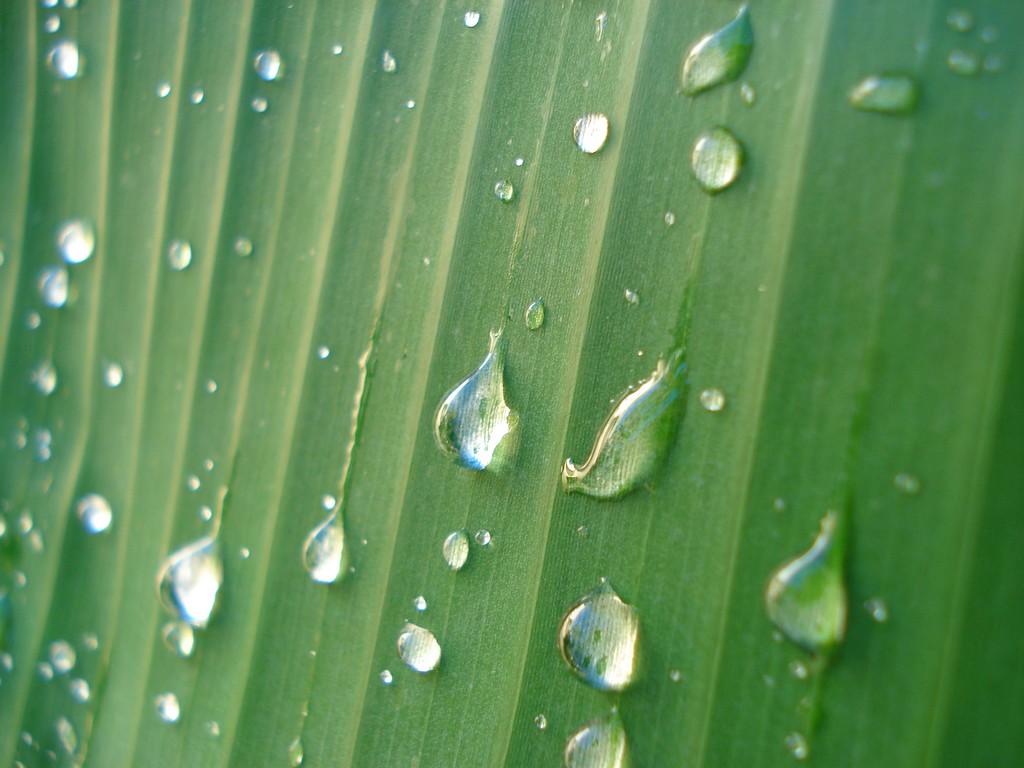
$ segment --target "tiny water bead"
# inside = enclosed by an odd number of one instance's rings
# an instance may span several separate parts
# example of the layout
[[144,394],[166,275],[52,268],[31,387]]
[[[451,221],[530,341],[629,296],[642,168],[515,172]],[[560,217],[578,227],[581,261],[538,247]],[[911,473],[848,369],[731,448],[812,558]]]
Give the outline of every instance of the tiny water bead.
[[291,742],[288,748],[288,761],[290,768],[297,768],[303,764],[304,758],[304,750],[301,737],[298,737]]
[[157,591],[163,605],[166,610],[194,627],[202,629],[207,626],[217,606],[217,599],[223,580],[223,565],[219,550],[219,544],[215,533],[199,539],[177,550],[165,560],[157,574]]
[[600,113],[589,113],[576,120],[573,129],[573,138],[580,150],[587,154],[594,154],[601,150],[606,143],[609,133],[609,121],[607,115]]
[[267,110],[269,105],[267,100],[265,97],[257,96],[251,99],[250,104],[253,111],[259,114],[265,113]]
[[271,82],[279,79],[283,74],[283,61],[281,56],[277,50],[273,49],[265,49],[257,52],[254,57],[253,64],[254,69],[258,77],[267,82]]
[[757,96],[756,91],[753,86],[745,82],[740,85],[740,96],[743,103],[748,106],[751,106],[755,104]]
[[806,738],[798,732],[792,732],[785,737],[784,744],[792,756],[798,760],[803,760],[807,758],[809,750]]
[[691,163],[694,176],[703,189],[713,195],[726,189],[736,181],[744,164],[745,150],[737,137],[726,128],[719,126],[701,134],[695,143],[691,155]]
[[572,458],[567,458],[562,469],[562,483],[565,492],[577,492],[599,498],[613,498],[626,494],[649,480],[661,465],[674,439],[679,418],[685,404],[683,396],[686,366],[680,349],[660,360],[650,377],[626,394],[613,409],[601,427],[587,460],[578,468]]
[[204,100],[205,94],[204,90],[200,87],[196,87],[191,91],[189,95],[189,99],[192,104],[197,105],[201,104]]
[[469,550],[469,538],[468,533],[464,530],[459,530],[451,533],[445,538],[442,549],[444,559],[448,566],[453,571],[460,571],[465,565],[468,558]]
[[616,712],[608,717],[592,721],[572,735],[568,740],[564,748],[563,759],[565,768],[628,768],[630,763],[626,733],[621,719]]
[[171,692],[166,692],[156,696],[154,700],[154,705],[157,715],[162,722],[169,724],[173,724],[178,722],[181,713],[180,706],[177,696]]
[[805,680],[809,674],[808,666],[801,660],[797,659],[792,661],[788,665],[788,670],[791,676],[799,680]]
[[173,653],[182,658],[190,658],[195,646],[195,634],[192,626],[184,621],[171,621],[162,626],[161,635],[164,645]]
[[95,632],[87,632],[82,635],[81,641],[82,645],[86,650],[91,652],[97,650],[99,646],[99,639]]
[[41,297],[46,306],[57,309],[63,307],[67,302],[69,291],[69,276],[67,268],[63,266],[55,266],[44,269],[40,276],[38,285]]
[[735,80],[742,74],[749,61],[753,45],[753,33],[748,5],[743,5],[734,19],[722,28],[707,34],[691,46],[683,60],[680,71],[680,89],[686,95],[695,96],[718,85]]
[[917,495],[920,491],[920,481],[916,476],[902,472],[894,476],[893,480],[893,484],[897,491],[907,495]]
[[848,94],[849,101],[853,107],[860,110],[894,115],[907,114],[913,110],[918,100],[918,89],[916,80],[910,74],[890,73],[869,76],[858,83]]
[[961,9],[951,9],[947,12],[946,21],[947,25],[951,30],[961,33],[967,33],[973,30],[975,25],[975,19],[973,15],[970,11]]
[[486,548],[490,546],[492,542],[492,537],[490,532],[485,529],[481,529],[476,532],[474,539],[479,546]]
[[788,637],[802,647],[814,653],[828,654],[844,637],[847,617],[847,603],[843,572],[845,539],[838,512],[830,511],[821,519],[820,530],[811,547],[804,553],[780,566],[771,577],[765,592],[765,604],[768,617]]
[[321,495],[321,507],[327,511],[331,511],[335,509],[338,503],[336,497],[328,494]]
[[238,256],[247,257],[251,255],[253,251],[253,244],[251,240],[244,236],[237,236],[233,242],[233,247],[234,251]]
[[74,678],[69,683],[69,694],[73,700],[79,703],[84,703],[88,702],[91,696],[91,690],[88,682],[80,678]]
[[52,680],[54,675],[54,671],[51,664],[47,662],[41,662],[37,665],[36,672],[37,670],[37,675],[42,681],[47,682]]
[[545,305],[542,299],[537,299],[529,304],[525,311],[525,323],[528,330],[538,330],[543,326],[545,318]]
[[388,50],[384,50],[382,56],[382,71],[389,74],[396,72],[397,68],[397,62],[392,53]]
[[584,595],[571,606],[561,620],[557,635],[557,645],[564,661],[575,674],[598,690],[620,691],[629,686],[636,677],[639,618],[635,608],[623,602],[608,582],[603,580],[597,587]]
[[322,345],[317,348],[316,352],[316,356],[321,360],[327,359],[330,355],[330,348],[325,345]]
[[511,182],[504,180],[496,182],[494,189],[494,193],[497,198],[502,201],[505,202],[511,201],[514,195],[514,188]]
[[336,43],[331,46],[331,51],[332,55],[336,56],[340,56],[344,51],[344,45],[340,43]]
[[538,729],[542,731],[546,730],[548,723],[546,716],[542,712],[534,718],[534,724]]
[[669,673],[669,677],[670,681],[674,683],[679,683],[683,677],[679,669],[672,669]]
[[194,492],[198,491],[201,486],[201,482],[197,475],[191,474],[186,479],[186,488],[190,491]]
[[479,23],[481,15],[478,11],[471,10],[466,12],[463,17],[463,22],[466,27],[471,28],[475,28]]
[[888,621],[889,615],[889,610],[885,599],[874,597],[865,601],[864,608],[870,617],[878,623],[884,623]]
[[334,584],[344,575],[345,547],[343,523],[337,512],[333,511],[310,531],[303,544],[302,559],[304,568],[314,581],[323,584]]
[[55,15],[51,15],[44,20],[44,30],[48,33],[52,34],[59,31],[61,22],[59,16]]
[[96,241],[95,229],[92,223],[82,218],[72,218],[61,223],[56,232],[56,244],[59,255],[67,264],[79,264],[89,259],[94,253]]
[[701,391],[699,398],[701,406],[706,410],[710,412],[720,412],[725,408],[726,402],[726,395],[721,389],[715,388],[706,388]]
[[439,449],[461,467],[476,471],[486,470],[491,464],[501,444],[513,429],[516,417],[505,401],[504,384],[504,369],[506,344],[499,331],[491,333],[488,353],[478,367],[449,391],[438,407],[434,421],[434,438]]
[[48,361],[44,361],[37,364],[30,372],[29,378],[32,385],[41,395],[48,396],[55,391],[57,384],[57,372],[52,362]]
[[112,521],[112,511],[110,503],[104,496],[94,493],[90,493],[83,496],[76,502],[75,511],[79,521],[86,533],[93,534],[101,533],[109,529]]
[[158,98],[162,99],[166,98],[170,95],[172,88],[171,84],[166,81],[162,81],[155,87],[155,92]]
[[411,669],[417,672],[424,673],[430,672],[438,667],[441,657],[441,648],[433,633],[426,629],[407,622],[398,636],[397,645],[399,654],[403,662]]
[[631,306],[636,306],[640,303],[640,298],[638,292],[632,289],[624,289],[624,297],[627,303]]
[[216,721],[209,721],[204,724],[205,731],[214,737],[218,737],[221,731],[219,723]]
[[175,239],[170,242],[167,249],[167,261],[171,268],[176,271],[181,271],[187,268],[191,264],[192,258],[192,249],[191,245],[187,240]]
[[413,602],[414,607],[418,612],[422,612],[426,611],[427,607],[427,602],[424,596],[420,595],[415,598]]
[[393,676],[389,669],[385,669],[380,672],[379,677],[382,684],[387,685],[391,685],[393,681]]
[[78,736],[71,722],[64,716],[59,716],[55,724],[55,730],[58,741],[63,749],[67,754],[72,755],[78,750],[79,742]]
[[972,77],[976,75],[981,71],[982,65],[980,57],[975,53],[961,49],[954,49],[947,55],[947,64],[950,70],[956,74],[966,77]]
[[74,668],[77,660],[77,656],[73,647],[66,640],[57,640],[50,644],[48,651],[50,662],[55,673],[61,675],[68,673]]
[[79,77],[81,73],[81,58],[77,43],[69,40],[62,40],[55,43],[48,52],[46,60],[47,66],[51,73],[57,78],[67,80]]

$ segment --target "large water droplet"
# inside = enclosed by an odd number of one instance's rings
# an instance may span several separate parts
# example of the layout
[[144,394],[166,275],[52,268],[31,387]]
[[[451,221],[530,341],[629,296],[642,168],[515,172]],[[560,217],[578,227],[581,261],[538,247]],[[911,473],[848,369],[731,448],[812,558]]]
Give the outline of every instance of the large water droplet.
[[570,457],[566,459],[562,472],[562,481],[565,491],[575,491],[599,498],[612,498],[626,494],[648,480],[660,466],[675,435],[679,416],[684,404],[683,392],[686,364],[682,360],[682,353],[679,349],[664,360],[660,360],[651,376],[622,398],[605,421],[584,464],[578,468]]
[[168,692],[157,695],[154,700],[154,704],[158,717],[165,723],[172,724],[178,722],[180,715],[180,705],[177,697],[173,692]]
[[691,163],[695,178],[705,191],[711,194],[715,194],[725,189],[735,182],[742,168],[745,158],[745,154],[742,144],[732,132],[720,126],[700,134],[694,145],[691,156]]
[[216,607],[218,594],[223,581],[223,567],[216,534],[201,538],[181,548],[170,555],[161,566],[157,576],[158,593],[165,609],[196,628],[206,627]]
[[277,80],[283,75],[283,63],[282,58],[277,50],[273,49],[265,49],[256,53],[253,62],[253,66],[256,73],[259,78],[268,82]]
[[58,640],[51,643],[48,650],[49,658],[53,669],[55,673],[61,675],[70,672],[74,667],[77,660],[77,656],[73,647],[66,640]]
[[57,384],[57,372],[52,362],[48,361],[44,361],[37,364],[30,372],[30,381],[32,385],[37,391],[47,397],[55,391]]
[[574,673],[594,687],[601,690],[622,690],[632,683],[636,676],[639,621],[636,609],[622,601],[608,582],[603,581],[597,587],[584,595],[568,609],[559,626],[557,644],[563,659]]
[[573,138],[580,150],[588,154],[593,154],[602,149],[608,137],[609,131],[609,121],[606,115],[599,113],[589,113],[576,120],[573,129]]
[[475,28],[479,23],[481,15],[478,11],[470,10],[465,13],[463,19],[465,26],[469,28]]
[[422,673],[429,672],[437,668],[440,662],[441,650],[440,646],[434,635],[428,630],[408,622],[399,634],[397,644],[399,654],[404,663],[412,670]]
[[848,95],[851,105],[859,110],[890,114],[906,114],[913,110],[917,103],[918,93],[916,80],[909,74],[889,73],[866,77],[853,88]]
[[620,717],[614,713],[608,717],[592,721],[570,737],[566,744],[563,756],[565,768],[626,768],[630,765],[626,733]]
[[496,197],[503,202],[511,201],[514,195],[514,188],[511,182],[505,180],[501,180],[495,184],[494,191]]
[[171,268],[176,271],[181,271],[185,269],[190,265],[192,258],[192,248],[189,242],[185,240],[175,239],[169,245],[167,251],[167,259]]
[[541,328],[545,319],[545,306],[542,299],[537,299],[527,306],[525,313],[525,321],[526,325],[529,330],[537,330]]
[[344,573],[343,569],[345,552],[344,541],[344,527],[342,521],[335,510],[309,532],[303,545],[303,566],[314,581],[326,584],[336,583]]
[[186,659],[192,655],[195,645],[195,634],[192,625],[183,621],[173,621],[165,624],[161,631],[162,640],[167,648],[176,655]]
[[812,652],[827,653],[844,638],[846,624],[847,604],[843,573],[845,543],[839,514],[830,510],[821,521],[820,531],[810,549],[801,555],[783,564],[771,577],[765,592],[766,610],[771,621],[793,641]]
[[515,415],[506,404],[504,392],[504,363],[506,346],[500,332],[491,332],[488,352],[481,364],[446,395],[438,408],[434,423],[435,444],[460,466],[473,470],[484,470],[491,464],[500,445],[514,427]]
[[77,501],[75,509],[78,518],[84,530],[91,535],[107,531],[112,521],[112,510],[108,500],[100,494],[92,493],[83,496]]
[[41,274],[39,280],[39,289],[43,302],[51,308],[62,308],[66,303],[69,292],[69,277],[67,268],[63,266],[55,266],[45,269]]
[[443,544],[443,555],[446,562],[453,571],[458,571],[463,568],[468,558],[469,548],[469,538],[468,533],[464,530],[459,530],[451,533],[447,536]]
[[56,235],[56,243],[58,251],[64,261],[70,264],[76,264],[86,261],[93,255],[95,248],[95,229],[91,223],[81,218],[73,218],[65,221],[58,227]]
[[705,35],[690,48],[683,60],[680,72],[680,86],[683,93],[693,96],[723,83],[733,81],[741,75],[748,63],[753,45],[753,34],[748,5],[744,5],[740,9],[735,19],[720,29]]
[[68,40],[61,40],[54,44],[47,54],[47,66],[53,75],[61,79],[73,79],[79,77],[81,73],[81,60],[78,46],[75,42]]

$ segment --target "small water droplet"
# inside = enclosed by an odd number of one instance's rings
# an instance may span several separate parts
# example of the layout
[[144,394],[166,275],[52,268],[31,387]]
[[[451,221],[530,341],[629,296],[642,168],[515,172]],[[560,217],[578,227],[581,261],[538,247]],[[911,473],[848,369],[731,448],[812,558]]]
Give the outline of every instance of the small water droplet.
[[205,390],[210,394],[216,393],[218,386],[217,382],[213,379],[208,379],[204,385]]
[[82,635],[81,643],[86,650],[91,652],[97,650],[99,646],[98,636],[93,632],[87,632]]
[[51,34],[55,33],[60,30],[61,21],[59,17],[55,14],[47,17],[44,21],[44,31]]
[[54,266],[46,269],[41,273],[38,284],[41,297],[47,306],[53,308],[62,308],[66,303],[69,291],[69,277],[67,268],[63,266]]
[[80,678],[74,678],[69,683],[69,693],[72,699],[78,703],[84,703],[88,702],[91,696],[91,690],[88,682]]
[[199,506],[198,515],[202,521],[207,522],[211,520],[213,516],[212,508],[207,505]]
[[494,191],[495,196],[500,200],[506,202],[511,201],[514,195],[514,188],[511,182],[505,180],[501,180],[495,184]]
[[525,311],[525,319],[526,327],[530,330],[537,330],[541,328],[544,322],[545,316],[545,306],[542,299],[537,299],[528,305]]
[[297,768],[302,765],[304,758],[304,750],[301,737],[297,737],[288,747],[288,757],[290,768]]
[[721,389],[715,388],[706,388],[701,391],[699,398],[701,406],[706,410],[710,412],[721,412],[724,408],[726,404],[726,395]]
[[755,104],[757,96],[756,91],[753,86],[746,82],[743,82],[740,87],[740,96],[743,103],[748,106],[751,106]]
[[796,659],[789,663],[788,668],[789,673],[795,678],[799,680],[803,680],[807,678],[809,674],[809,671],[807,666],[802,660]]
[[40,662],[36,669],[38,677],[44,682],[48,682],[52,680],[54,675],[54,670],[50,663],[46,662]]
[[514,427],[515,415],[506,403],[504,391],[504,366],[506,345],[500,331],[491,333],[488,353],[478,367],[447,393],[438,407],[434,421],[435,442],[442,452],[460,466],[470,470],[481,471],[489,467],[502,443]]
[[605,144],[609,133],[609,121],[606,115],[601,113],[589,113],[576,120],[573,129],[573,138],[580,150],[588,154],[593,154],[601,150]]
[[773,505],[774,512],[781,513],[787,510],[787,502],[783,498],[779,497],[774,500]]
[[216,721],[209,721],[204,724],[205,729],[211,736],[215,737],[219,737],[221,731],[219,723]]
[[748,6],[743,4],[734,20],[720,29],[705,35],[690,48],[683,60],[680,72],[680,88],[685,95],[693,96],[723,83],[737,79],[747,66],[753,46],[753,33]]
[[217,604],[217,599],[223,580],[223,567],[216,535],[209,535],[201,538],[177,550],[165,560],[157,574],[157,590],[164,608],[175,616],[197,628],[205,628],[212,616]]
[[173,270],[177,271],[181,271],[185,269],[190,265],[192,258],[192,248],[189,242],[185,240],[175,239],[170,242],[167,251],[167,257],[168,263]]
[[682,359],[682,351],[678,350],[659,362],[651,376],[626,394],[613,409],[601,428],[585,463],[578,468],[571,458],[567,458],[562,470],[562,482],[565,492],[574,491],[600,498],[613,498],[626,494],[649,480],[662,463],[674,439],[680,414],[685,404],[682,392],[685,385],[686,364]]
[[465,13],[463,19],[464,25],[469,28],[475,28],[479,23],[481,15],[478,11],[470,10]]
[[1001,72],[1005,67],[1005,61],[1003,57],[998,54],[987,54],[982,61],[982,68],[984,72],[991,74]]
[[326,345],[322,345],[317,348],[316,353],[317,357],[322,360],[327,359],[330,355],[330,349]]
[[681,681],[682,677],[680,670],[676,669],[672,669],[669,673],[669,679],[674,683],[678,683]]
[[277,80],[283,75],[283,63],[282,58],[277,50],[273,49],[265,49],[257,52],[253,61],[253,67],[258,77],[263,80],[269,82]]
[[319,583],[330,584],[337,582],[344,573],[343,568],[346,554],[343,523],[336,512],[332,511],[329,515],[310,531],[304,542],[302,556],[304,568],[313,580]]
[[180,705],[177,697],[174,693],[168,692],[157,695],[154,700],[155,709],[160,720],[168,724],[177,723],[180,717]]
[[[407,109],[411,109],[415,108],[416,104],[415,100],[410,99],[405,102],[405,105]],[[427,263],[429,264],[429,260]]]
[[898,491],[907,495],[915,495],[920,492],[920,481],[916,476],[906,473],[901,472],[894,476],[893,481],[894,486]]
[[191,474],[186,479],[186,487],[189,491],[194,492],[198,491],[201,486],[201,482],[197,475]]
[[269,106],[266,98],[261,96],[255,96],[250,100],[250,105],[253,111],[259,114],[265,113]]
[[413,604],[416,611],[423,612],[427,609],[427,603],[425,597],[422,595],[415,597]]
[[30,510],[24,510],[19,514],[17,522],[18,530],[23,536],[27,534],[34,528],[34,520]]
[[397,68],[397,62],[395,58],[389,50],[384,50],[382,56],[382,68],[384,72],[390,74],[396,72]]
[[343,53],[344,49],[344,45],[340,43],[336,43],[331,46],[331,53],[335,56],[339,56]]
[[894,73],[872,75],[859,82],[848,94],[849,103],[856,109],[887,114],[905,114],[913,111],[918,99],[918,90],[916,81],[910,74]]
[[444,560],[453,571],[460,571],[464,566],[468,558],[469,550],[469,540],[468,533],[464,530],[460,530],[450,533],[445,539],[442,547]]
[[520,157],[517,157],[514,162],[514,164],[518,167],[522,167],[524,164],[524,158]]
[[57,372],[52,362],[48,361],[42,361],[35,366],[30,372],[30,381],[33,387],[41,394],[45,396],[49,396],[55,391],[57,384]]
[[597,689],[619,691],[629,686],[635,679],[639,621],[636,609],[622,601],[607,581],[602,581],[597,587],[584,595],[569,608],[561,620],[557,635],[557,645],[564,661],[575,674]]
[[79,77],[81,73],[81,60],[78,46],[75,42],[68,40],[61,40],[54,44],[47,54],[47,66],[51,73],[60,79],[73,79]]
[[52,434],[50,430],[46,428],[38,428],[33,435],[33,440],[34,458],[39,462],[44,463],[49,461],[52,456]]
[[379,677],[382,684],[387,685],[391,685],[393,681],[393,676],[389,669],[385,669],[380,672]]
[[163,625],[161,632],[162,640],[167,648],[176,655],[182,658],[190,658],[195,648],[195,635],[192,625],[184,621],[171,621]]
[[408,622],[399,634],[397,644],[399,654],[404,663],[411,669],[417,672],[425,673],[436,669],[440,662],[441,654],[440,646],[434,635],[428,630]]
[[950,9],[947,14],[946,19],[947,26],[955,32],[966,33],[970,32],[975,27],[975,19],[973,15],[970,11],[961,9]]
[[845,543],[839,514],[831,510],[821,519],[820,530],[809,550],[779,567],[771,577],[765,592],[765,602],[767,613],[772,622],[792,640],[809,651],[828,654],[842,639],[845,633],[847,611],[846,592],[843,577],[843,563],[845,552]]
[[889,617],[889,612],[887,604],[884,599],[878,597],[874,597],[865,601],[864,608],[874,621],[881,623],[887,622]]
[[240,558],[244,560],[249,558],[251,555],[251,550],[247,547],[241,547],[239,550],[239,554]]
[[595,37],[597,42],[601,42],[603,37],[605,28],[607,21],[607,11],[603,11],[595,16]]
[[613,712],[612,716],[592,721],[571,736],[566,744],[563,756],[565,768],[628,768],[630,761],[626,733],[619,715]]
[[50,9],[55,7],[59,4],[59,0],[40,0],[40,4],[43,8]]
[[26,328],[30,330],[34,330],[39,328],[41,323],[41,318],[38,312],[34,311],[30,311],[26,316],[25,321]]
[[489,531],[482,529],[477,531],[474,537],[475,540],[478,545],[485,548],[490,546],[492,542],[492,537]]
[[0,670],[7,674],[13,671],[14,667],[13,656],[8,652],[0,653]]
[[155,93],[159,99],[165,99],[170,95],[172,88],[171,84],[166,81],[160,81],[155,88]]
[[953,49],[948,55],[947,60],[947,64],[950,70],[959,75],[967,77],[971,77],[977,75],[981,69],[981,62],[977,54],[961,49]]
[[55,673],[61,675],[68,673],[74,668],[77,660],[77,656],[73,647],[66,640],[58,640],[51,643],[48,650],[49,658]]
[[733,184],[739,175],[745,160],[745,152],[743,146],[734,134],[724,127],[716,127],[700,135],[694,145],[691,156],[691,163],[694,175],[701,187],[710,194],[715,194],[724,190]]
[[664,215],[664,221],[667,226],[672,227],[676,222],[676,215],[671,211],[666,211]]
[[91,535],[103,532],[109,528],[112,521],[112,511],[110,503],[104,496],[94,493],[89,493],[78,499],[75,509],[76,514],[84,530]]
[[328,494],[324,494],[321,498],[321,506],[324,510],[329,511],[334,510],[337,505],[337,501],[336,497]]
[[61,716],[56,720],[55,727],[56,735],[61,747],[67,754],[72,755],[77,751],[79,744],[78,736],[71,722],[65,716]]
[[104,364],[102,376],[104,385],[110,388],[117,388],[122,384],[124,377],[124,371],[122,366],[116,362],[109,361]]
[[989,25],[982,29],[979,34],[979,39],[986,44],[991,44],[995,42],[999,39],[999,29],[993,25]]
[[803,735],[798,732],[792,732],[785,737],[785,746],[792,756],[798,760],[804,760],[808,755],[808,747],[806,739]]
[[539,730],[543,731],[547,728],[548,722],[546,717],[543,713],[539,713],[534,719],[534,724]]
[[56,244],[58,252],[65,262],[69,264],[78,264],[87,260],[94,254],[96,238],[94,226],[84,219],[74,218],[62,222],[56,232]]
[[193,89],[190,93],[189,98],[192,104],[197,105],[201,104],[205,97],[205,93],[201,86]]
[[631,306],[636,306],[640,303],[640,298],[638,292],[632,289],[625,289],[624,293],[624,297],[627,303]]

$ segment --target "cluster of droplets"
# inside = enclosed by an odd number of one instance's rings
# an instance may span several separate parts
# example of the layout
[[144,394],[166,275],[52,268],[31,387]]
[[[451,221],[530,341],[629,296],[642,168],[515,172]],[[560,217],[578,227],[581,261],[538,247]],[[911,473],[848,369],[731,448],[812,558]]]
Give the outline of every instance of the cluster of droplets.
[[953,32],[966,39],[965,43],[950,49],[945,60],[950,71],[963,77],[974,77],[980,74],[992,74],[1001,72],[1005,67],[1005,59],[1001,54],[987,49],[999,40],[1000,35],[998,28],[992,25],[986,25],[976,32],[976,18],[970,10],[953,8],[948,11],[946,17],[947,27]]

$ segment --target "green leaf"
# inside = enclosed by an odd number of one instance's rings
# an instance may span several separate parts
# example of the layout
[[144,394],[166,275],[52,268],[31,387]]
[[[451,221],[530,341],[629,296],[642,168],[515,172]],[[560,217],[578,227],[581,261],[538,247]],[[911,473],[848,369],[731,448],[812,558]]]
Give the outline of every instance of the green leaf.
[[[84,0],[70,8],[26,1],[0,3],[0,172],[5,189],[0,206],[0,596],[1,651],[0,764],[117,766],[285,766],[300,742],[306,766],[558,766],[568,739],[590,721],[623,723],[634,765],[788,765],[787,735],[806,738],[809,764],[867,766],[1015,765],[1024,762],[1021,526],[1024,400],[1024,104],[1018,39],[1024,6],[973,0],[968,32],[947,24],[947,8],[926,0],[752,3],[750,62],[735,80],[689,98],[676,92],[688,46],[737,17],[738,2],[416,2]],[[584,455],[619,397],[680,345],[686,347],[687,406],[663,465],[636,491],[612,502],[564,492],[559,477],[566,458]],[[848,504],[846,637],[823,672],[798,680],[787,668],[811,661],[796,644],[774,641],[762,594],[773,570],[802,551],[826,510]],[[438,450],[433,436],[438,403],[483,357],[490,331],[503,330],[505,400],[518,417],[501,471],[468,472]],[[555,645],[562,615],[605,576],[639,617],[640,679],[621,693],[595,690],[570,672]],[[231,488],[217,536],[225,568],[218,609],[187,659],[166,649],[155,575],[169,554],[209,533],[223,487]],[[327,513],[322,496],[339,497],[350,571],[335,585],[316,584],[303,569],[303,541]],[[692,175],[693,142],[718,125],[735,134],[747,157],[735,183],[711,198]],[[68,268],[71,292],[62,309],[43,304],[40,272],[60,264],[55,233],[72,217],[95,226],[96,254]],[[864,79],[894,71],[913,78],[917,107],[900,116],[854,110],[847,96]],[[430,630],[441,645],[440,668],[422,675],[403,665],[395,643],[407,621]],[[100,493],[114,510],[110,530],[89,536],[76,518],[76,500]],[[456,574],[441,556],[444,539],[455,530],[490,533]],[[578,118],[606,114],[611,130],[599,153],[581,153],[572,134]],[[46,66],[51,47],[66,39],[81,50],[80,78],[58,80]],[[51,644],[64,639],[77,651],[74,669],[46,680]],[[282,76],[266,82],[253,69],[258,51],[280,52]],[[956,50],[989,63],[967,77],[946,64]],[[154,702],[172,692],[181,707],[177,723],[162,722]],[[172,270],[167,251],[175,239],[191,245],[191,263]],[[57,387],[45,396],[29,372],[51,362]],[[543,325],[529,330],[523,312],[542,298]],[[706,388],[724,392],[724,408],[701,407]],[[104,379],[109,363],[122,367],[118,387]],[[884,623],[862,606],[884,600]]]

